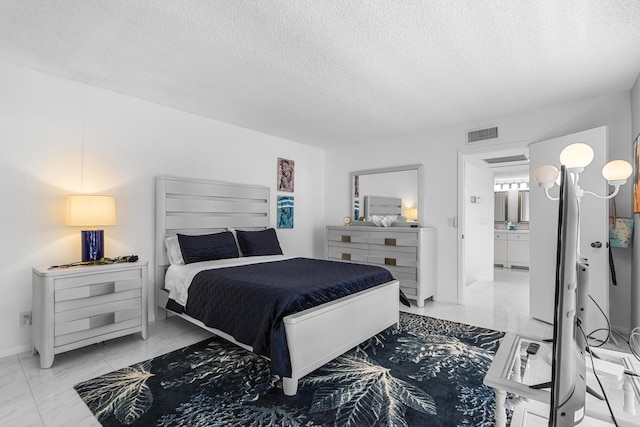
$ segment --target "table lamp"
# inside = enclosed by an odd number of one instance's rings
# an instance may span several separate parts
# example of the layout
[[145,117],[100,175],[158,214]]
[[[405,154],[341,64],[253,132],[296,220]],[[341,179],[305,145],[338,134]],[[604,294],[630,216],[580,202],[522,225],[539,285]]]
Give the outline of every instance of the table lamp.
[[104,256],[104,230],[95,228],[101,226],[116,225],[116,218],[115,199],[111,196],[78,194],[80,195],[67,195],[67,205],[66,226],[80,226],[89,228],[81,230],[82,252],[82,262],[101,260]]

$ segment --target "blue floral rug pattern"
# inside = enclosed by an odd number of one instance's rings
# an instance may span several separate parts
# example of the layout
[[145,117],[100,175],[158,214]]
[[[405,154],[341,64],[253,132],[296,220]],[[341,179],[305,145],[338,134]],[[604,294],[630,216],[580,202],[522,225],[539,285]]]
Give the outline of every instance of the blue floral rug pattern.
[[282,426],[493,426],[495,401],[493,390],[481,383],[504,333],[478,327],[422,316],[400,313],[400,328],[391,327],[301,379],[297,395],[292,397],[283,396],[281,379],[271,376],[267,360],[216,337],[76,385],[75,389],[99,421],[105,426],[249,426],[253,427]]

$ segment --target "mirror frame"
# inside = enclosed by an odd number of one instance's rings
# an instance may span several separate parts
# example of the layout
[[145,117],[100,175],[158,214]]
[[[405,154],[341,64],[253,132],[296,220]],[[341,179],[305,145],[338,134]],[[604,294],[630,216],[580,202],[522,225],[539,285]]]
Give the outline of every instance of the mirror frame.
[[[405,165],[356,171],[351,172],[350,175],[351,182],[349,187],[351,196],[350,211],[350,216],[353,220],[353,224],[357,223],[360,225],[373,225],[373,222],[369,221],[358,221],[354,218],[355,196],[355,178],[364,175],[371,175],[384,173],[410,171],[417,171],[416,202],[418,213],[417,224],[420,228],[423,223],[424,213],[422,207],[422,193],[423,171],[423,164],[411,164],[409,165]],[[364,208],[363,207],[361,202],[360,209]]]
[[502,208],[504,219],[498,219],[497,213],[495,208],[494,211],[494,223],[506,223],[508,220],[508,201],[509,203],[508,191],[494,191],[494,206],[498,205],[497,204],[496,199],[497,195],[503,195],[503,208]]
[[[526,202],[523,203],[523,199],[525,194],[529,195],[529,190],[518,190],[518,223],[529,223],[530,221],[529,217],[530,213],[530,206],[529,208],[530,200],[528,196]],[[523,220],[523,209],[523,205],[527,205],[524,208],[526,208],[527,214],[527,218]]]

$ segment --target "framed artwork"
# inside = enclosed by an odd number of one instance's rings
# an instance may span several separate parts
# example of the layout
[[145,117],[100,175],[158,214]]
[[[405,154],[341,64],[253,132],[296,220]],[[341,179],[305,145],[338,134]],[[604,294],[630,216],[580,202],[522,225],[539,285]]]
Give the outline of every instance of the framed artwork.
[[277,190],[284,192],[294,192],[294,162],[295,161],[281,158],[278,158],[278,181]]
[[640,213],[640,145],[639,141],[640,137],[640,133],[635,139],[633,143],[634,164],[633,179],[633,213]]
[[277,228],[282,229],[292,229],[294,225],[294,196],[282,196],[278,195],[277,198]]

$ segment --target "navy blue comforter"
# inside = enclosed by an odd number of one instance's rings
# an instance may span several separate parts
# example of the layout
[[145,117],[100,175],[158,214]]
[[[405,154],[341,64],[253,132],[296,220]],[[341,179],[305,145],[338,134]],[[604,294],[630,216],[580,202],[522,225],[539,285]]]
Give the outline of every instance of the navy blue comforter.
[[226,332],[240,342],[251,346],[256,354],[270,357],[272,374],[289,377],[292,373],[283,320],[285,316],[394,280],[391,273],[384,268],[366,265],[305,258],[295,258],[285,260],[208,270],[197,273],[190,287],[185,313],[201,321],[208,326]]

